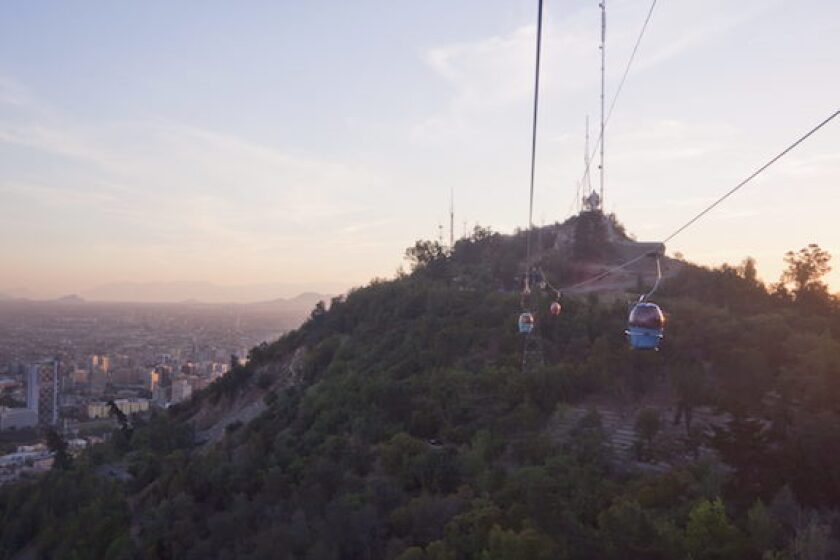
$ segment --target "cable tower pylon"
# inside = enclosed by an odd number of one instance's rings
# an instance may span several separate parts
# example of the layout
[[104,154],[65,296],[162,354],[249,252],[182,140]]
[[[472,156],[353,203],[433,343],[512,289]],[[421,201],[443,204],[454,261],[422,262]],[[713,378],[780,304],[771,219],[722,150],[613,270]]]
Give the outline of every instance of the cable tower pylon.
[[532,373],[545,366],[542,339],[539,335],[530,334],[524,337],[523,345],[522,374]]

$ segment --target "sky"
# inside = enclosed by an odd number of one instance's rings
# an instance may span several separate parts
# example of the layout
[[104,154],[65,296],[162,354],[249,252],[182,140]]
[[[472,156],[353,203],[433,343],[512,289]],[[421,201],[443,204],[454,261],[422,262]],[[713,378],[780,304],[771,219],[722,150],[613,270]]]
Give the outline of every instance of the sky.
[[[276,284],[279,298],[307,288],[335,293],[378,277],[391,277],[403,263],[403,250],[417,239],[437,237],[439,223],[447,223],[450,191],[454,191],[456,234],[479,223],[505,233],[527,224],[531,106],[536,0],[398,0],[59,2],[43,1],[0,5],[0,294],[45,298],[94,291],[98,285],[123,282],[210,282],[224,286]],[[606,132],[605,205],[641,240],[660,240],[840,106],[840,3],[832,0],[660,0]],[[669,244],[668,251],[703,264],[735,263],[753,255],[764,280],[777,281],[785,252],[815,241],[837,257],[829,284],[840,291],[840,231],[837,225],[840,178],[840,118]],[[597,0],[545,0],[543,65],[535,193],[535,223],[562,221],[573,212],[577,183],[583,171],[585,117],[598,121],[600,16]],[[648,10],[650,0],[608,0],[607,97],[611,98]]]

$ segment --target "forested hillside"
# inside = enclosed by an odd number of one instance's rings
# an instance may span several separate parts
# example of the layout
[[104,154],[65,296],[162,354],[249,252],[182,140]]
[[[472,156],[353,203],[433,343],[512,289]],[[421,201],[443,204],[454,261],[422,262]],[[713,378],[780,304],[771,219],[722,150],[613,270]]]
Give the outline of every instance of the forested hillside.
[[[377,281],[316,308],[302,327],[279,340],[253,349],[247,362],[186,403],[148,421],[116,430],[110,442],[58,467],[42,479],[0,490],[0,558],[333,559],[463,560],[632,558],[643,559],[813,559],[837,557],[840,523],[840,310],[820,280],[828,266],[828,256],[815,245],[786,256],[789,272],[777,285],[760,284],[752,261],[712,270],[683,263],[656,298],[668,315],[666,337],[660,352],[630,352],[623,336],[628,304],[639,294],[565,294],[560,316],[548,314],[549,294],[537,295],[537,333],[542,341],[546,366],[522,371],[522,337],[516,332],[523,235],[504,236],[479,228],[450,251],[433,242],[419,242],[406,252],[413,271],[391,281]],[[654,444],[659,425],[673,419],[650,415],[639,418],[639,460],[629,464],[611,454],[598,413],[586,414],[562,437],[547,428],[565,408],[597,395],[605,399],[638,399],[661,385],[671,387],[683,416],[686,453],[703,446],[715,452],[663,471],[638,468],[653,457],[641,451]],[[202,444],[195,436],[195,418],[211,407],[224,407],[253,392],[266,407],[252,422],[229,424],[221,441]],[[541,265],[557,284],[574,279],[575,269],[545,244]],[[702,406],[728,417],[726,425],[699,431],[685,418]],[[117,465],[132,475],[123,483],[106,474]],[[284,366],[297,354],[302,359],[293,379]]]

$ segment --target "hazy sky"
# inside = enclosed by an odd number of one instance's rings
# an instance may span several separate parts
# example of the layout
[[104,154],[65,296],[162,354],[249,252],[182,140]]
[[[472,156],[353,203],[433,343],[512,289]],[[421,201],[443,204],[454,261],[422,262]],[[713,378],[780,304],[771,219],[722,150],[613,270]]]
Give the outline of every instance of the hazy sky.
[[[309,283],[338,289],[395,273],[406,247],[418,238],[437,236],[437,223],[446,220],[450,188],[455,188],[457,230],[477,222],[507,232],[526,223],[535,0],[290,1],[5,2],[0,9],[0,292],[50,297],[117,281],[210,281],[221,284]],[[834,0],[661,0],[607,132],[606,204],[640,239],[659,240],[840,105],[840,2]],[[816,241],[840,259],[838,212],[840,177],[840,122],[836,122],[668,246],[701,263],[736,262],[752,254],[764,279],[777,280],[784,252]],[[539,224],[567,218],[582,168],[585,115],[598,116],[598,0],[545,0],[545,40],[535,217]],[[609,0],[608,96],[613,92],[649,6],[649,0]],[[840,271],[829,279],[840,290]]]

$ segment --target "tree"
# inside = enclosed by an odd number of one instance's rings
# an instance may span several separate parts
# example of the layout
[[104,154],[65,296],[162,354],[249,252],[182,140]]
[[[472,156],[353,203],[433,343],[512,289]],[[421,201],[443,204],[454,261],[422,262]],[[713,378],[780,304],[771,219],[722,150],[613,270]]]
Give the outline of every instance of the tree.
[[446,250],[439,242],[427,240],[418,240],[413,247],[409,247],[405,252],[405,257],[411,264],[412,271],[430,267],[446,258]]
[[326,313],[326,305],[323,300],[319,300],[313,309],[310,314],[310,320],[316,320],[320,317],[324,316]]
[[72,465],[72,459],[67,450],[67,444],[61,435],[52,427],[47,430],[46,437],[46,442],[49,449],[53,454],[54,460],[53,468],[61,470],[69,470]]
[[815,514],[804,526],[797,529],[795,537],[790,546],[793,558],[807,560],[827,560],[830,556],[831,548],[831,527],[829,523],[823,523]]
[[703,366],[698,361],[685,364],[681,364],[676,368],[672,377],[674,386],[678,396],[677,408],[674,418],[675,426],[683,420],[687,435],[691,434],[693,415],[694,409],[702,404],[707,397],[708,389],[708,379]]
[[752,284],[757,284],[758,282],[756,264],[756,260],[752,257],[747,256],[738,268],[739,275]]
[[127,415],[119,408],[113,399],[106,402],[109,409],[109,414],[115,416],[117,420],[121,430],[124,432],[130,432],[130,426]]
[[428,558],[422,548],[418,547],[410,547],[403,551],[397,558],[397,560],[425,560]]
[[757,500],[749,510],[747,516],[747,522],[746,526],[750,542],[756,555],[763,555],[765,552],[774,550],[777,538],[781,528],[778,522],[774,520],[761,500]]
[[601,512],[598,517],[598,522],[602,538],[601,543],[606,556],[610,558],[621,559],[647,559],[656,557],[655,553],[658,537],[656,528],[648,513],[636,500],[618,500],[608,509]]
[[499,507],[490,501],[481,499],[475,501],[469,510],[453,518],[445,528],[447,545],[462,557],[477,557],[486,544],[491,530],[502,521],[503,513]]
[[826,288],[820,279],[831,270],[829,263],[831,255],[816,244],[812,243],[796,252],[788,251],[785,255],[784,260],[788,268],[782,273],[781,280],[782,284],[794,284],[793,292],[798,299],[808,292],[824,292]]
[[661,422],[659,412],[651,408],[645,408],[638,414],[635,427],[639,436],[644,443],[644,448],[647,452],[641,455],[649,457],[652,455],[653,441],[655,437],[659,432],[661,428]]
[[726,514],[723,502],[719,499],[712,501],[704,500],[699,503],[691,510],[686,528],[686,541],[691,557],[698,560],[712,560],[744,557],[739,553],[743,548],[742,538],[737,528],[731,524]]
[[768,428],[759,420],[736,413],[724,428],[712,427],[711,443],[723,460],[734,469],[729,484],[732,499],[741,502],[746,506],[753,503],[756,498],[765,494],[779,483],[778,454],[770,444],[770,436]]
[[481,555],[481,560],[554,560],[567,556],[558,552],[556,544],[547,536],[531,528],[526,528],[518,533],[512,530],[505,530],[496,525],[490,532],[488,540],[488,546]]
[[127,416],[117,405],[113,399],[106,402],[109,409],[109,414],[117,419],[120,429],[113,434],[113,444],[116,449],[123,453],[127,452],[130,447],[130,442],[133,431]]

